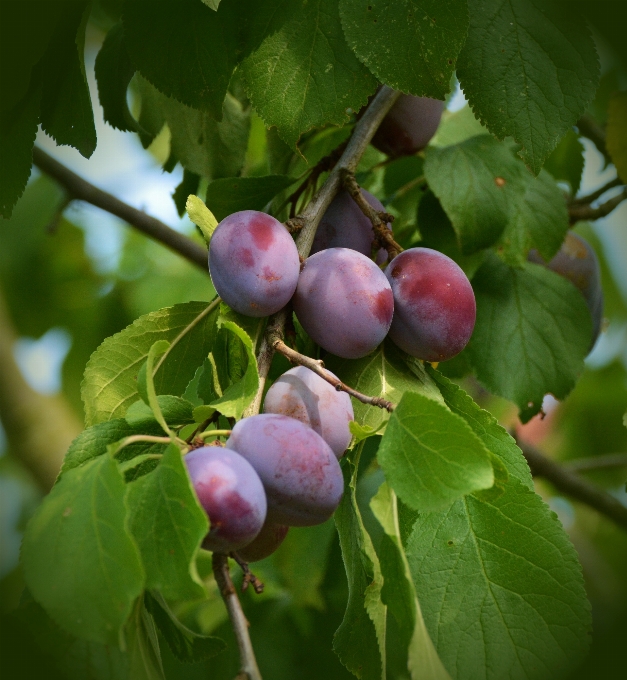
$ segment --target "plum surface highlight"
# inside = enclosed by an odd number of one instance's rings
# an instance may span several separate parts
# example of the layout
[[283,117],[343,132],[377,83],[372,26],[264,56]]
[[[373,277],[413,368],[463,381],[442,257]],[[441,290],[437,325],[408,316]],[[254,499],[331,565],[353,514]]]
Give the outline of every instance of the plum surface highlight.
[[339,504],[343,491],[343,476],[338,462],[332,450],[318,434],[298,420],[277,414],[260,414],[243,419],[236,424],[226,445],[230,449],[236,451],[248,460],[259,476],[265,489],[268,502],[268,521],[291,526],[309,526],[321,523],[329,519]]
[[267,509],[266,495],[260,478],[249,462],[235,451],[218,447],[203,447],[192,451],[185,456],[184,461],[200,504],[208,515],[210,523],[210,530],[203,543],[205,549],[217,552],[228,553],[251,543],[259,533],[266,519]]
[[310,427],[322,437],[331,448],[337,457],[341,457],[351,441],[349,422],[355,418],[350,398],[347,393],[336,390],[331,384],[309,369],[303,366],[298,366],[287,371],[276,380],[267,392],[264,403],[264,412],[285,415],[298,420]]
[[458,354],[467,344],[474,328],[476,313],[476,303],[471,284],[461,268],[451,259],[438,251],[426,248],[413,248],[400,253],[384,270],[394,293],[394,316],[389,335],[395,344],[412,356],[432,362],[444,361]]
[[209,270],[216,291],[228,306],[245,316],[262,317],[276,313],[289,302],[297,285],[300,263],[297,248],[287,229],[274,217],[258,211],[246,210],[234,213],[220,222],[211,239],[209,253]]
[[294,310],[299,321],[311,338],[324,349],[338,356],[349,359],[360,358],[367,355],[383,341],[390,327],[394,310],[392,290],[385,276],[372,260],[354,250],[343,248],[332,248],[318,252],[306,260],[300,275],[293,301]]

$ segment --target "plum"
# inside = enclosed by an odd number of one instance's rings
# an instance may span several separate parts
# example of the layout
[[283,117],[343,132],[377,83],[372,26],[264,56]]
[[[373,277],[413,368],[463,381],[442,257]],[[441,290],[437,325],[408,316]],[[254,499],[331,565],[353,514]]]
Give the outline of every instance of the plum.
[[403,252],[393,259],[385,271],[394,293],[394,316],[389,335],[393,342],[407,353],[420,359],[435,362],[447,360],[459,353],[467,344],[474,328],[476,313],[475,299],[471,284],[461,268],[451,259],[438,251],[426,248],[413,248]]
[[372,140],[373,147],[394,158],[413,154],[424,149],[435,133],[439,125],[445,102],[434,99],[409,95],[401,95],[383,120]]
[[312,428],[325,440],[339,459],[352,440],[348,425],[350,421],[354,419],[354,415],[350,397],[344,392],[337,391],[331,384],[309,369],[303,366],[297,366],[282,374],[274,383],[267,392],[264,403],[264,412],[287,415],[300,421]]
[[267,521],[256,538],[251,543],[237,551],[240,558],[246,562],[255,562],[264,559],[276,551],[283,541],[288,533],[289,527],[285,525],[277,524]]
[[259,414],[239,421],[234,427],[226,445],[229,449],[236,451],[248,460],[259,476],[264,486],[268,503],[268,521],[291,526],[309,526],[321,523],[330,518],[340,502],[343,490],[343,478],[339,464],[332,450],[316,432],[299,421],[284,415],[272,414]]
[[217,447],[202,447],[188,453],[184,459],[193,486],[199,501],[209,518],[210,530],[203,543],[203,547],[212,551],[227,553],[250,544],[260,532],[266,518],[267,510],[267,500],[263,485],[258,475],[249,462],[235,451]]
[[354,359],[366,356],[380,344],[389,330],[394,309],[392,290],[385,276],[373,261],[357,251],[345,248],[330,248],[312,255],[305,261],[293,299],[293,307],[299,321],[311,338],[324,349],[340,357]]
[[[371,221],[360,209],[347,190],[341,190],[334,199],[325,212],[317,229],[310,254],[314,254],[325,249],[336,247],[342,247],[355,250],[370,258],[372,251],[372,245],[375,237]],[[361,189],[362,194],[368,203],[378,211],[385,211],[384,206],[377,198],[365,190]],[[381,249],[377,255],[377,263],[382,256],[381,262],[385,261],[386,250]],[[387,228],[391,228],[390,223]]]
[[547,263],[536,250],[531,250],[528,255],[528,261],[544,266],[572,282],[584,296],[592,318],[593,330],[590,348],[595,344],[601,329],[603,317],[603,294],[599,262],[594,250],[588,242],[575,233],[569,231],[558,253]]
[[298,280],[300,264],[297,248],[287,229],[274,217],[258,211],[246,210],[231,214],[219,223],[211,239],[209,253],[209,270],[216,292],[232,309],[246,316],[261,317],[275,313],[288,303],[294,292]]

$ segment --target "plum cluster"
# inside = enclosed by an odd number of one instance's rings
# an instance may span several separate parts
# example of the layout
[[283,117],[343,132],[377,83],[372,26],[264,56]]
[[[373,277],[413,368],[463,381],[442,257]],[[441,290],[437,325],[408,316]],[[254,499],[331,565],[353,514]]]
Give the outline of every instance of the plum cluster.
[[354,417],[349,395],[337,392],[323,379],[305,367],[298,367],[287,372],[272,385],[265,399],[264,413],[241,420],[234,427],[225,447],[202,447],[189,453],[185,460],[196,494],[210,521],[210,530],[203,543],[206,549],[228,554],[235,551],[242,560],[253,562],[267,557],[279,547],[291,526],[309,526],[321,523],[330,518],[339,504],[343,491],[343,477],[338,461],[350,443],[349,423]]

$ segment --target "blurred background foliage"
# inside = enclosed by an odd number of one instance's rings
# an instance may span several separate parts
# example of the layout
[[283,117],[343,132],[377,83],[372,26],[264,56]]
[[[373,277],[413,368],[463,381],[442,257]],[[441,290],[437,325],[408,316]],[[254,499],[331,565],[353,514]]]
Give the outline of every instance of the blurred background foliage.
[[[207,274],[103,212],[89,206],[69,203],[61,188],[34,170],[27,189],[10,220],[0,221],[0,300],[4,299],[11,328],[0,329],[15,334],[14,357],[26,382],[38,394],[62,396],[81,422],[80,382],[88,357],[106,337],[124,328],[140,315],[179,302],[211,299],[214,292]],[[561,404],[547,396],[544,419],[537,417],[523,427],[517,422],[515,406],[489,394],[472,378],[458,378],[482,407],[494,413],[502,423],[558,461],[569,462],[604,454],[627,453],[627,429],[622,421],[627,405],[627,203],[594,224],[578,224],[576,230],[593,244],[601,263],[605,298],[605,329],[587,360],[586,369],[573,393]],[[335,529],[329,522],[319,527],[292,530],[283,547],[256,570],[267,586],[264,595],[244,594],[243,600],[260,666],[273,678],[351,678],[332,651],[332,636],[341,621],[348,593]],[[3,625],[0,650],[2,664],[21,663],[22,678],[45,670],[50,678],[114,678],[117,651],[67,639],[33,602],[22,610],[21,619],[10,613],[24,596],[18,557],[22,529],[42,496],[42,489],[12,450],[0,428],[0,607]],[[95,109],[98,146],[89,162],[70,147],[58,147],[40,130],[37,143],[86,179],[203,243],[188,218],[180,218],[172,195],[184,178],[183,168],[168,161],[175,132],[177,156],[208,162],[176,126],[183,125],[172,113],[169,126],[153,121],[155,138],[145,151],[138,136],[115,130],[104,123],[94,80],[94,61],[106,33],[120,13],[121,0],[102,0],[96,4],[87,31],[86,66]],[[579,553],[593,610],[595,632],[590,657],[573,679],[624,677],[624,640],[627,633],[627,534],[596,512],[560,495],[547,483],[537,480],[537,490],[561,519]],[[385,157],[371,147],[360,165],[358,178],[397,218],[394,231],[403,245],[427,244],[456,256],[452,228],[447,238],[446,216],[420,180],[422,161],[418,156],[384,164]],[[231,86],[232,99],[249,132],[242,151],[244,177],[284,172],[296,177],[344,140],[349,130],[332,128],[309,136],[302,144],[302,156],[296,156],[253,114],[235,79]],[[162,649],[167,678],[233,678],[238,664],[232,632],[217,590],[208,601],[187,604],[177,614],[190,628],[219,635],[229,642],[229,651],[204,664],[183,665],[166,649]],[[602,61],[603,80],[589,113],[604,125],[610,93],[627,87],[625,25],[616,19],[616,3],[583,3],[593,24]],[[616,173],[590,141],[573,133],[570,144],[584,146],[584,168],[577,168],[577,155],[567,145],[553,155],[547,166],[559,181],[585,195],[610,181]],[[476,133],[479,126],[456,87],[434,144],[450,143]],[[581,473],[627,504],[627,467]],[[363,513],[368,517],[368,503],[381,480],[381,472],[364,456],[359,495]],[[142,85],[136,82],[131,87],[130,108],[142,120]],[[394,634],[390,636],[390,677],[402,678],[407,671],[394,667]],[[210,176],[222,176],[215,162],[196,192],[202,196]],[[463,360],[450,364],[449,375],[464,376]],[[469,258],[462,265],[471,273],[478,263]],[[442,228],[435,234],[428,228],[436,221]],[[204,573],[209,579],[210,564],[205,558]]]

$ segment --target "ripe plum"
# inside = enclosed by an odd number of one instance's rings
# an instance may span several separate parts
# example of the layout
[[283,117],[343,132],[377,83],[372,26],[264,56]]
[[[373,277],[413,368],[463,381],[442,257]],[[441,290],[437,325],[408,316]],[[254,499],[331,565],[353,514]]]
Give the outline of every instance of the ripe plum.
[[[329,248],[340,247],[352,249],[368,257],[371,256],[374,233],[371,221],[360,209],[347,190],[341,190],[334,199],[324,214],[316,232],[311,251],[312,255],[318,252]],[[384,206],[377,198],[365,190],[361,189],[362,194],[368,203],[377,211],[385,211]],[[377,253],[377,263],[380,257]],[[383,250],[383,256],[387,252]],[[391,228],[390,223],[387,228]]]
[[323,438],[339,459],[352,441],[348,423],[355,418],[350,398],[345,392],[337,391],[333,386],[311,370],[303,366],[298,366],[287,371],[277,379],[267,392],[264,403],[264,412],[287,415],[300,421],[309,426]]
[[276,551],[283,541],[288,533],[289,527],[285,525],[277,524],[266,521],[257,537],[251,543],[237,551],[240,558],[246,562],[255,562],[264,559]]
[[436,99],[406,95],[401,95],[383,120],[372,140],[373,146],[392,157],[411,155],[425,148],[434,135],[439,125],[445,102]]
[[394,317],[389,334],[394,343],[410,355],[429,361],[443,361],[456,355],[467,345],[473,330],[476,314],[475,298],[470,282],[460,267],[451,259],[438,251],[426,248],[413,248],[400,253],[386,268],[385,273],[391,285],[394,296]]
[[268,521],[291,526],[309,526],[324,522],[332,515],[340,501],[343,490],[343,477],[338,461],[329,446],[316,432],[299,421],[283,415],[271,414],[260,414],[240,420],[234,427],[226,446],[244,456],[255,469],[263,483],[268,501]]
[[257,473],[248,461],[236,452],[228,449],[215,447],[202,447],[187,454],[184,459],[196,494],[210,521],[210,530],[203,543],[203,547],[212,551],[228,553],[251,543],[259,533],[265,521],[267,510],[267,502],[263,485]]
[[343,358],[354,359],[364,357],[380,344],[389,330],[394,310],[394,303],[391,287],[382,271],[370,259],[354,250],[343,248],[331,248],[317,253],[306,260],[300,275],[293,301],[294,310],[302,326],[314,341],[326,350]]
[[548,264],[536,250],[529,251],[528,261],[544,266],[572,282],[584,296],[592,318],[593,326],[592,341],[590,347],[594,345],[600,332],[603,318],[603,294],[599,262],[594,250],[586,240],[573,232],[569,232],[558,252]]
[[267,316],[280,310],[291,298],[297,285],[300,263],[296,245],[286,228],[272,216],[254,210],[247,210],[234,213],[220,222],[211,239],[209,254],[209,271],[218,295],[233,309],[246,316],[259,317]]

